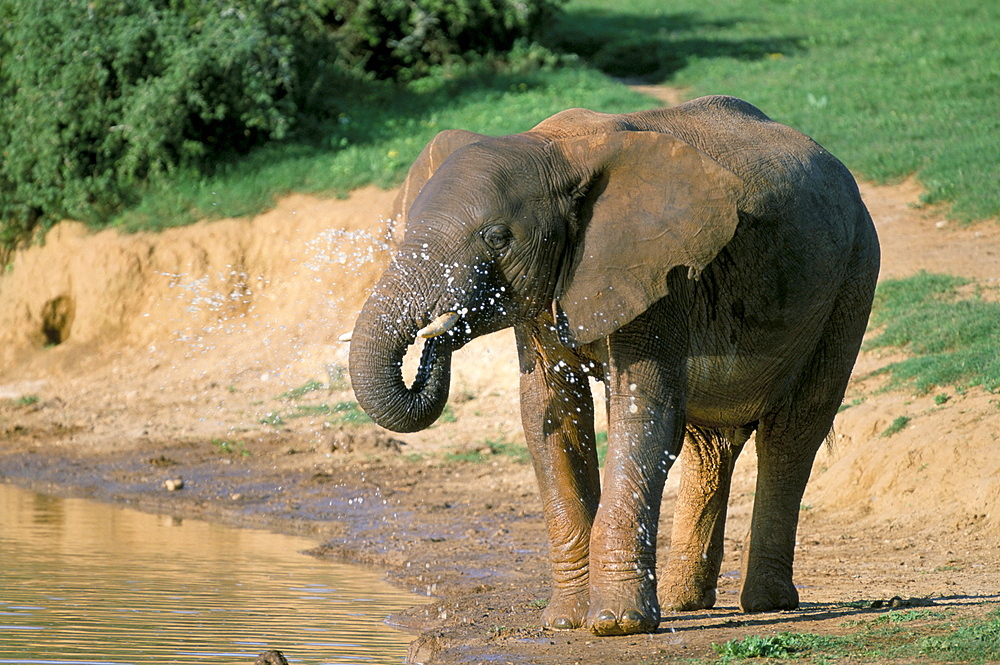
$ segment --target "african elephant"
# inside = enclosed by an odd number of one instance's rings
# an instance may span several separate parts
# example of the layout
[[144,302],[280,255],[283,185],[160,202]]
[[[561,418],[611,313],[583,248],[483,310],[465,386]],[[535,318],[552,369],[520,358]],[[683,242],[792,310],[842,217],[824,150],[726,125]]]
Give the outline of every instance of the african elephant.
[[[427,145],[411,169],[398,198],[407,220],[399,251],[376,285],[356,322],[350,352],[350,373],[358,402],[378,424],[401,433],[426,428],[440,415],[448,397],[451,353],[475,337],[514,326],[519,354],[522,423],[539,486],[548,531],[554,590],[542,619],[551,628],[589,627],[597,635],[651,632],[660,622],[655,555],[659,510],[665,477],[686,438],[691,462],[683,468],[670,551],[660,593],[675,610],[712,607],[722,558],[724,524],[733,464],[749,436],[756,431],[758,475],[750,536],[745,550],[740,605],[746,612],[798,607],[792,572],[799,506],[815,454],[830,431],[865,331],[880,262],[877,235],[851,175],[842,163],[806,136],[771,120],[748,102],[715,95],[670,108],[617,115],[571,108],[520,134],[493,138],[465,131],[443,131]],[[609,448],[602,483],[595,450],[594,409],[588,376],[605,383]],[[425,339],[419,371],[409,388],[401,376],[401,358],[415,341]]]

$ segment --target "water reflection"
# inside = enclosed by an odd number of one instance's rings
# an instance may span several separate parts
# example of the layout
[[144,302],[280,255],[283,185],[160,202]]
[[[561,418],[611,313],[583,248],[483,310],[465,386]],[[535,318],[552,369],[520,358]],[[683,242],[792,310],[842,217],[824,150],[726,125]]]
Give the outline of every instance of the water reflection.
[[405,658],[407,635],[383,625],[385,615],[417,602],[415,597],[388,586],[377,571],[315,560],[299,552],[315,545],[312,541],[254,530],[234,529],[198,521],[151,515],[77,499],[58,499],[0,485],[0,663],[55,663],[61,665],[148,663],[252,663],[259,652],[271,648],[283,650],[291,663],[399,663]]

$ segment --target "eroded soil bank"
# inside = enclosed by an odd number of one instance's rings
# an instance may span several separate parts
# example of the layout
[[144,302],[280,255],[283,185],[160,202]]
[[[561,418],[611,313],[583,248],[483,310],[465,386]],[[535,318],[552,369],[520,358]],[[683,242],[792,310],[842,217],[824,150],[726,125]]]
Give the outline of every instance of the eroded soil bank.
[[[514,345],[509,332],[483,338],[456,355],[452,402],[441,423],[418,435],[397,436],[354,421],[344,345],[335,340],[348,329],[390,251],[379,216],[389,209],[394,194],[367,188],[340,202],[293,196],[255,220],[227,220],[151,235],[90,234],[76,224],[60,224],[41,246],[21,252],[0,279],[0,479],[53,493],[85,495],[155,511],[312,535],[324,556],[380,563],[393,581],[427,594],[428,602],[393,619],[415,631],[412,662],[656,662],[714,654],[710,645],[745,635],[789,631],[843,634],[847,622],[885,611],[847,602],[924,597],[962,613],[983,614],[983,603],[1000,603],[1000,456],[1000,397],[980,391],[947,392],[947,402],[879,390],[870,373],[893,358],[864,354],[837,425],[836,444],[820,453],[803,505],[795,571],[804,607],[794,612],[743,615],[736,610],[740,548],[752,508],[754,452],[743,453],[735,480],[718,609],[666,617],[656,635],[597,639],[587,633],[540,631],[541,607],[549,593],[544,526],[530,465],[516,452],[520,437]],[[863,189],[883,241],[883,276],[900,277],[922,270],[965,275],[994,297],[1000,287],[1000,226],[991,222],[966,229],[916,205],[918,189],[906,183]],[[661,559],[666,555],[674,484],[664,496]],[[908,427],[890,436],[882,436],[894,419],[909,416]],[[165,481],[183,479],[183,490],[167,491]]]

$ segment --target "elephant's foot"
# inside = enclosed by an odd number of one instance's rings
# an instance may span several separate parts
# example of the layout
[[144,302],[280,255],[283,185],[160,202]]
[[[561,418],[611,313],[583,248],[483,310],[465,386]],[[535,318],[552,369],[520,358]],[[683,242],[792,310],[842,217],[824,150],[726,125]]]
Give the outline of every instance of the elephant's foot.
[[663,585],[663,591],[661,595],[665,598],[667,607],[675,611],[691,611],[707,609],[714,607],[716,600],[716,590],[714,586],[704,586],[689,580],[677,583],[670,583]]
[[600,636],[624,635],[655,632],[660,622],[660,609],[653,584],[632,585],[619,583],[613,590],[603,590],[591,589],[591,598],[590,609],[587,616],[587,625],[594,634]]
[[584,625],[589,605],[589,588],[585,587],[581,588],[557,587],[543,613],[543,625],[549,628],[560,630],[576,629]]
[[798,593],[790,579],[777,581],[772,578],[766,581],[750,577],[745,582],[741,590],[739,604],[742,611],[749,613],[796,609],[799,605],[799,598]]

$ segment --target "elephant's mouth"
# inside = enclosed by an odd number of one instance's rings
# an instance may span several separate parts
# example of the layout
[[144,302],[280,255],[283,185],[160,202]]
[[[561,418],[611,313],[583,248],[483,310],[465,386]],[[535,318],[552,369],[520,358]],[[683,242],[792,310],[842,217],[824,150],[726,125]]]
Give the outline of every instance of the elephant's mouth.
[[431,377],[433,369],[439,360],[443,344],[448,341],[449,334],[461,318],[456,311],[450,311],[438,317],[418,331],[414,343],[424,341],[418,366],[413,382],[409,388],[411,392],[418,393],[423,391]]
[[433,369],[441,358],[442,346],[443,341],[441,337],[433,337],[426,340],[422,349],[417,371],[409,390],[414,393],[420,393],[425,389],[432,376]]

